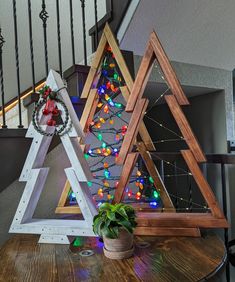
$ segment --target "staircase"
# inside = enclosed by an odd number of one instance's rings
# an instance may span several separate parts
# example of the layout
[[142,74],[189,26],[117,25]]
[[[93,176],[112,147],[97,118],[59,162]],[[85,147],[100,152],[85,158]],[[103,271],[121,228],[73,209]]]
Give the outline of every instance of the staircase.
[[[37,94],[33,93],[32,88],[39,89],[45,79],[45,78],[36,83],[34,81],[34,86],[21,93],[16,97],[12,99],[8,103],[4,103],[4,98],[1,102],[5,105],[4,109],[11,109],[3,114],[2,110],[0,116],[4,114],[6,122],[2,121],[3,125],[0,131],[0,158],[2,163],[0,171],[0,178],[2,179],[0,183],[0,192],[1,192],[19,177],[31,144],[31,139],[25,137],[28,125],[30,121],[35,101],[39,98]],[[101,20],[97,21],[93,27],[89,31],[92,42],[92,48],[93,52],[96,50],[97,44],[105,23],[107,21],[109,22],[113,30],[117,33],[120,25],[130,4],[131,0],[122,0],[122,5],[113,0],[106,0],[106,7],[107,13]],[[80,118],[84,105],[85,101],[80,99],[79,97],[82,91],[90,66],[74,64],[63,72],[63,76],[67,83],[68,91],[71,96],[71,100],[79,119]],[[132,52],[123,51],[123,54],[128,64],[132,74],[134,77],[134,71],[133,56]],[[0,33],[1,42],[0,47],[0,71],[0,77],[3,78],[3,68],[2,59],[4,54],[2,51],[4,40]],[[55,137],[50,147],[49,152],[59,144],[59,138]],[[17,128],[19,121],[19,114],[21,120],[19,125],[23,124],[25,128]],[[4,96],[4,84],[1,84],[2,94],[2,99]],[[19,99],[21,99],[20,108],[20,112],[18,112],[19,104]],[[2,79],[0,83],[4,83]]]

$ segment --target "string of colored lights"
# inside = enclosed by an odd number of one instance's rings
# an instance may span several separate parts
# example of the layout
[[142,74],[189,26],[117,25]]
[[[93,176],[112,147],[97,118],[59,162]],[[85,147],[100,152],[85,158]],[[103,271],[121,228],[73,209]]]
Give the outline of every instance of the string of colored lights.
[[[89,127],[90,132],[101,144],[101,146],[97,146],[89,149],[85,154],[85,159],[94,158],[98,158],[98,161],[90,165],[90,167],[94,177],[93,181],[89,183],[89,187],[96,185],[99,187],[97,191],[92,193],[95,199],[101,202],[105,200],[105,195],[107,195],[107,200],[112,200],[113,196],[111,193],[116,189],[120,175],[115,175],[110,173],[110,168],[115,167],[115,161],[111,163],[109,157],[117,157],[124,137],[127,130],[128,121],[124,118],[122,116],[125,110],[125,104],[114,100],[121,95],[120,87],[123,86],[123,80],[118,71],[114,57],[110,48],[108,46],[100,72],[100,79],[98,87],[99,100],[95,116]],[[151,176],[147,175],[145,169],[141,170],[137,165],[137,171],[135,176],[131,175],[129,183],[130,185],[134,183],[136,188],[126,187],[125,191],[127,196],[126,202],[134,202],[137,200],[149,198],[149,204],[153,207],[159,207],[161,202],[159,194],[154,185],[154,182]],[[170,129],[162,123],[151,117],[148,114],[170,90],[168,85],[168,87],[154,102],[150,108],[146,112],[144,116],[162,128],[178,137],[173,139],[164,139],[155,141],[152,143],[157,144],[167,142],[182,141],[184,140],[183,136]],[[188,171],[156,156],[154,157],[184,173],[172,174],[167,174],[163,177],[176,177],[193,176]],[[124,123],[122,127],[117,129],[113,125],[118,120]],[[176,198],[183,202],[190,202],[185,199],[172,194],[170,194],[171,197]],[[115,142],[108,142],[106,135],[110,138],[111,134],[115,136]],[[199,204],[190,201],[191,204],[200,207],[205,207]],[[111,127],[107,128],[102,128],[108,123]],[[103,172],[103,175],[98,175],[97,172]],[[165,80],[162,74],[160,73],[163,80]],[[116,183],[111,184],[112,180]],[[134,191],[137,187],[137,192]]]
[[[111,49],[107,47],[99,76],[98,91],[99,99],[96,113],[93,120],[89,126],[90,136],[92,136],[102,145],[94,147],[90,147],[88,151],[84,155],[87,160],[98,158],[97,162],[90,164],[90,168],[93,174],[94,180],[92,185],[98,186],[97,192],[92,194],[94,197],[98,196],[98,201],[105,200],[105,196],[106,194],[109,201],[114,196],[109,194],[116,189],[120,175],[115,172],[111,174],[111,168],[116,168],[115,157],[117,157],[120,150],[123,139],[127,130],[128,120],[123,115],[125,112],[124,98],[120,101],[121,92],[119,87],[124,86],[124,82],[116,65],[115,59]],[[136,170],[136,175],[131,176],[128,186],[134,184],[134,189],[130,187],[126,189],[127,198],[133,198],[136,200],[140,200],[143,194],[145,199],[147,195],[155,199],[160,197],[155,187],[151,176],[147,175],[145,171],[140,171],[137,165]],[[110,142],[111,136],[114,136],[114,142]],[[113,125],[117,124],[118,125],[121,123],[123,124],[119,127]]]

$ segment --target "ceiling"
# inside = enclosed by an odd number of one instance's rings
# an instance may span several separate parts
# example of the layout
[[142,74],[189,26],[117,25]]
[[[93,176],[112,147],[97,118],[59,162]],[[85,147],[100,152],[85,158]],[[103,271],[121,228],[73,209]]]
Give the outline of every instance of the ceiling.
[[170,59],[175,61],[230,70],[235,69],[235,0],[229,0],[224,1],[218,0],[140,0],[139,4],[121,43],[122,48],[128,50],[133,50],[135,54],[142,55],[150,32],[155,29]]

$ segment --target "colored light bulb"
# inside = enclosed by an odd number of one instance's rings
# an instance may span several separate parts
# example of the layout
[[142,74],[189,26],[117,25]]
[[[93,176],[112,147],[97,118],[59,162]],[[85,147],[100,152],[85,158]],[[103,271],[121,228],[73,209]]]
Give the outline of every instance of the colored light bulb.
[[104,141],[102,144],[102,148],[106,148],[106,143]]
[[113,77],[116,81],[118,78],[118,74],[116,73],[114,73]]
[[109,193],[107,196],[108,201],[109,200],[111,199],[111,195]]
[[103,137],[101,133],[100,132],[97,136],[98,140],[101,141],[102,141]]
[[138,170],[136,173],[137,176],[141,176],[141,172]]
[[105,105],[103,110],[104,112],[104,113],[108,114],[109,113],[109,109],[108,105]]
[[114,120],[111,119],[109,122],[112,126],[114,124]]
[[156,191],[153,192],[153,197],[156,198],[160,197],[159,196],[158,192]]
[[106,170],[109,166],[109,165],[106,161],[104,164],[104,168],[106,168]]
[[87,160],[89,157],[89,155],[85,153],[84,156],[85,159]]
[[120,103],[115,103],[115,107],[120,109],[121,107],[122,109],[122,104]]
[[99,119],[101,123],[105,123],[105,119],[103,118],[101,118]]
[[110,171],[106,169],[104,171],[104,175],[106,179],[110,178]]
[[150,175],[149,177],[149,181],[152,183],[154,183],[154,181],[152,177]]
[[87,182],[88,187],[91,187],[92,186],[92,182],[90,181]]

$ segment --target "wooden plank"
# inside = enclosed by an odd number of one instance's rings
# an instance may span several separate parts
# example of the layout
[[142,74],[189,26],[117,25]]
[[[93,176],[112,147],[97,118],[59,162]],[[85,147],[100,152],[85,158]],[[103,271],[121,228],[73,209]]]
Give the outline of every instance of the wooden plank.
[[[144,123],[144,121],[142,121],[140,125],[139,133],[141,137],[141,138],[145,145],[147,150],[150,151],[155,151],[156,149],[154,145],[147,129]],[[127,86],[123,86],[121,87],[120,88],[121,92],[126,102],[128,101],[130,95],[130,91],[128,90]]]
[[127,157],[125,162],[123,166],[119,181],[118,185],[115,191],[113,203],[120,203],[124,198],[125,189],[129,182],[131,175],[132,172],[137,161],[138,155],[140,154],[136,153],[129,153]]
[[135,236],[136,235],[145,236],[143,235],[156,236],[165,236],[174,237],[178,236],[182,237],[200,237],[201,235],[200,230],[197,228],[172,228],[166,227],[168,228],[162,227],[149,227],[143,226],[145,227],[139,227],[137,226],[134,231]]
[[58,207],[64,207],[67,201],[68,195],[70,191],[71,187],[71,186],[68,180],[67,179],[64,187],[60,198],[58,203]]
[[118,65],[126,84],[129,89],[132,89],[133,85],[133,80],[131,76],[125,61],[119,47],[117,42],[107,22],[104,29],[104,31],[105,35],[115,57],[115,59]]
[[133,111],[138,99],[142,97],[151,72],[154,60],[154,55],[153,51],[152,46],[148,43],[143,57],[137,74],[132,88],[130,88],[131,92],[131,96],[128,100],[125,110],[128,112],[132,112]]
[[[92,61],[91,67],[82,92],[81,97],[82,98],[87,98],[91,88],[96,88],[98,82],[95,78],[102,62],[103,55],[105,51],[106,43],[107,45],[107,40],[105,34],[103,33],[99,42],[96,52]],[[96,81],[95,85],[94,86],[94,81]]]
[[137,135],[138,133],[140,124],[143,119],[143,117],[147,108],[148,103],[148,99],[142,99],[137,101],[135,109],[132,114],[128,127],[127,131],[124,138],[119,154],[119,155],[116,161],[117,164],[120,165],[124,163],[127,156],[131,151]]
[[[21,182],[30,180],[29,179],[32,168],[40,168],[43,164],[47,153],[51,142],[52,140],[52,136],[45,136],[39,133],[34,130],[34,138],[31,144],[30,149],[24,164],[19,180]],[[47,126],[49,127],[44,126],[43,129],[47,128],[47,132],[53,133],[55,129],[56,128]]]
[[70,206],[58,206],[55,211],[55,213],[60,214],[81,214],[81,210],[77,205],[74,205]]
[[159,193],[162,201],[163,202],[163,206],[166,212],[175,212],[175,209],[173,204],[167,191],[165,186],[155,165],[152,159],[151,158],[150,153],[146,151],[146,149],[144,143],[140,142],[138,142],[137,147],[148,171],[148,172],[153,179],[154,181],[154,185],[156,189]]
[[191,150],[197,162],[205,162],[206,158],[189,124],[183,112],[176,99],[173,95],[164,95],[165,99],[176,122],[185,140],[185,141]]
[[64,135],[60,137],[62,143],[70,162],[76,173],[79,180],[79,181],[86,182],[92,180],[93,178],[92,174],[89,168],[89,166],[86,160],[85,160],[83,152],[78,142],[77,138],[71,138],[67,135],[69,134],[64,134]]
[[177,100],[180,105],[189,105],[189,102],[183,91],[179,81],[174,70],[173,69],[169,60],[167,56],[155,31],[153,31],[150,36],[150,43],[153,49],[158,62],[161,68],[168,85],[171,90],[172,94],[176,97]]
[[206,180],[200,168],[197,163],[196,159],[195,158],[190,150],[182,150],[181,152],[196,182],[206,202],[211,210],[211,213],[217,218],[224,218],[223,212],[221,210],[213,192],[209,184]]
[[82,127],[84,132],[86,133],[88,129],[88,127],[93,118],[98,104],[99,98],[97,93],[97,89],[95,88],[96,89],[91,89],[85,105],[80,121]]
[[229,226],[227,220],[224,218],[216,218],[210,213],[163,213],[137,212],[137,220],[138,226],[154,227],[187,228],[228,228]]
[[79,137],[84,137],[84,133],[82,129],[76,113],[71,101],[70,96],[69,96],[66,88],[61,77],[58,73],[53,70],[50,70],[47,80],[48,81],[50,82],[49,85],[53,91],[59,91],[59,97],[62,99],[66,106],[68,110],[72,123],[72,125],[75,129]]

